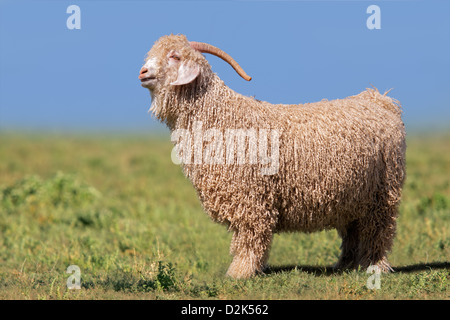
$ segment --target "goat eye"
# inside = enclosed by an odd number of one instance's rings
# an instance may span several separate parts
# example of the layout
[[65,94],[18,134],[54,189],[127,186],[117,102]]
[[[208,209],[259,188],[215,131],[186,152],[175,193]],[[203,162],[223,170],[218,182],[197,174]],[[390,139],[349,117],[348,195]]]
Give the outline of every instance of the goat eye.
[[174,55],[172,55],[169,57],[178,61],[180,60],[180,57],[177,56],[173,54]]

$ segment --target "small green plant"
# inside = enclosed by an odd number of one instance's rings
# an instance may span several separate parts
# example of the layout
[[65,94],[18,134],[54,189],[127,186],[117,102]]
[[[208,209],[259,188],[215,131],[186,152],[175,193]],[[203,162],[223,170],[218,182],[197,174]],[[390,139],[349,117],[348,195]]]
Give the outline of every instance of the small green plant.
[[95,188],[84,183],[74,175],[59,172],[53,177],[43,181],[39,176],[35,175],[27,176],[13,184],[0,190],[0,202],[3,209],[10,211],[24,206],[45,207],[78,207],[87,204],[92,204],[96,199],[100,197],[100,193]]

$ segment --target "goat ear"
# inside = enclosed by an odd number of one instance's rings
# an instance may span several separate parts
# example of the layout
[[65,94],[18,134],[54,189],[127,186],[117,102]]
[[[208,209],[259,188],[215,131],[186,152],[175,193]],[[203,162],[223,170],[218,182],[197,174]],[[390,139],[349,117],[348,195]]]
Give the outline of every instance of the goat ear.
[[200,68],[198,64],[194,62],[190,61],[185,61],[179,66],[178,71],[178,75],[177,80],[169,84],[174,85],[182,85],[190,83],[196,79],[200,73]]

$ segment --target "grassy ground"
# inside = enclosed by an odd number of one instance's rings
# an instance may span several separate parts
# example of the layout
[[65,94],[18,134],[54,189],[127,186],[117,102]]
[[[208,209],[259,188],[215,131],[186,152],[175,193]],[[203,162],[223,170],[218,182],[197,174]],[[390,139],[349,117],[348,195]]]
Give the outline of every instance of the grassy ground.
[[[338,258],[340,241],[335,230],[313,234],[276,234],[269,261],[270,271],[265,275],[246,280],[234,280],[223,277],[231,260],[228,251],[231,235],[225,228],[212,222],[203,211],[192,187],[182,174],[180,168],[171,162],[169,137],[95,137],[4,134],[0,135],[0,299],[449,299],[450,207],[450,135],[414,136],[408,139],[407,169],[408,173],[398,225],[398,234],[389,260],[397,272],[380,276],[380,290],[368,289],[366,284],[370,276],[364,270],[334,274],[328,269]],[[68,290],[66,269],[71,265],[78,265],[81,273],[81,290]]]

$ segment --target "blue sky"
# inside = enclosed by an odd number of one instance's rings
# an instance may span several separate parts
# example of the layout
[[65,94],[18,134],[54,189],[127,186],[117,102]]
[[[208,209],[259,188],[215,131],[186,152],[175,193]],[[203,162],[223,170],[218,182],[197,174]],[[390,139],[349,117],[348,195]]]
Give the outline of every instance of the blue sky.
[[[372,85],[383,91],[393,88],[390,95],[401,101],[404,109],[404,120],[408,129],[450,128],[450,1],[148,1],[0,1],[0,130],[95,131],[144,131],[163,128],[147,111],[151,101],[148,91],[142,88],[137,77],[147,51],[161,35],[183,33],[191,40],[211,43],[233,56],[254,80],[247,82],[240,78],[229,65],[214,56],[206,55],[214,71],[233,89],[243,94],[274,103],[301,103],[340,98],[356,94]],[[81,12],[81,30],[69,30],[66,25],[67,7],[72,4],[79,5]],[[366,22],[370,15],[365,10],[374,3],[381,8],[381,30],[368,30]]]

